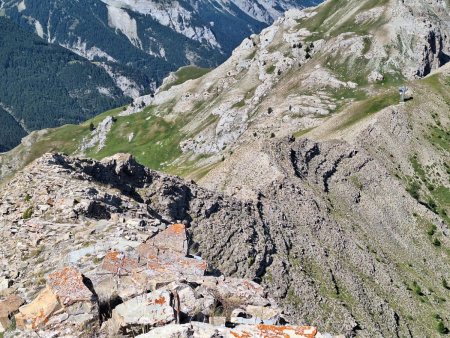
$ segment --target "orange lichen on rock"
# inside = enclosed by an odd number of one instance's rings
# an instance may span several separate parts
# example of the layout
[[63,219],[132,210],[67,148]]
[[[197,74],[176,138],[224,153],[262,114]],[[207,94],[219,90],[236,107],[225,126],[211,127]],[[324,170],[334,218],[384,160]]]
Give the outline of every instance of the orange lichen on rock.
[[190,258],[174,253],[167,252],[162,254],[161,254],[153,259],[149,258],[147,261],[147,267],[149,275],[161,275],[170,276],[173,278],[178,278],[181,276],[204,276],[205,271],[207,268],[207,262]]
[[183,224],[172,224],[166,229],[167,233],[171,233],[179,235],[181,234],[185,234],[186,228],[187,227]]
[[149,304],[153,304],[162,305],[166,304],[166,298],[163,296],[160,297],[154,300],[150,299],[149,302]]
[[317,331],[316,327],[304,326],[282,326],[266,325],[262,324],[257,326],[257,327],[261,334],[261,338],[305,338],[312,338],[316,337]]
[[93,294],[83,282],[83,276],[76,268],[70,267],[66,267],[49,275],[47,279],[47,285],[32,302],[19,308],[19,312],[15,317],[18,328],[25,329],[35,329],[42,325],[46,324],[53,313],[63,307],[69,306],[77,302],[93,302]]
[[102,266],[101,268],[106,271],[110,272],[114,274],[126,274],[139,267],[138,259],[131,258],[120,252],[116,251],[111,251],[106,254],[103,260]]
[[46,323],[51,315],[57,310],[61,308],[61,306],[57,296],[48,285],[37,297],[32,303],[23,306],[19,308],[19,314],[15,315],[16,324],[19,329],[35,329],[41,325]]
[[249,333],[245,331],[240,333],[234,332],[232,331],[230,332],[233,337],[238,338],[252,338],[252,335]]
[[188,249],[187,240],[186,229],[185,225],[181,224],[173,224],[163,231],[159,233],[148,241],[147,244],[152,245],[160,251],[171,251],[180,253],[186,256]]
[[47,284],[52,290],[60,299],[62,304],[66,306],[81,301],[90,301],[93,296],[92,292],[87,288],[83,281],[83,277],[79,271],[75,268],[71,267],[66,267],[62,269],[53,273],[48,276]]
[[255,290],[261,287],[259,286],[261,285],[251,283],[251,282],[245,280],[244,279],[243,284],[247,289],[251,290]]

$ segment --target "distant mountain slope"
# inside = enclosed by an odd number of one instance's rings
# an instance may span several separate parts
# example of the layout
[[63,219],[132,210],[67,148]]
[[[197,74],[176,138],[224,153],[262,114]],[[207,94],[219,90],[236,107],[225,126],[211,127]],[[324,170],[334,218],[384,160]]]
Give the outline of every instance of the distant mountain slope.
[[59,44],[91,60],[98,61],[111,75],[126,95],[135,97],[153,90],[168,73],[182,66],[192,64],[209,68],[217,65],[224,61],[235,47],[247,36],[262,29],[289,8],[315,4],[321,0],[278,0],[274,1],[260,0],[256,1],[242,0],[225,1],[193,0],[168,1],[126,0],[43,1],[38,0],[4,0],[3,10],[11,19],[50,42]]
[[15,24],[4,18],[0,17],[0,108],[0,119],[2,123],[0,130],[0,150],[4,151],[16,146],[29,131],[71,123],[79,123],[107,109],[126,103],[127,99],[105,71],[81,57],[59,46],[49,44],[38,37],[23,30]]

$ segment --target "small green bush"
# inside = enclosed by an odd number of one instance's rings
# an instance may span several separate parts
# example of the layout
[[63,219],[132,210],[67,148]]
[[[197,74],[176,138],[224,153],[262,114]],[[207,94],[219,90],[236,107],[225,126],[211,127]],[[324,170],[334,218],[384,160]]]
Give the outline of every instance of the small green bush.
[[420,184],[416,182],[412,182],[406,189],[409,194],[415,199],[418,200],[420,197],[419,190],[420,192]]
[[437,331],[441,334],[447,334],[449,333],[449,329],[446,327],[442,321],[439,321],[437,325]]
[[436,202],[432,199],[430,198],[427,203],[428,206],[430,210],[437,214],[438,213],[437,210],[437,206]]
[[440,247],[441,245],[441,241],[440,243],[439,239],[435,238],[433,241],[433,245],[437,247]]
[[26,219],[30,219],[32,217],[33,213],[33,206],[32,208],[31,206],[27,208],[24,212],[22,216],[22,218],[26,220]]
[[427,233],[429,236],[433,236],[435,233],[437,229],[436,225],[432,224],[430,228],[427,232]]
[[419,296],[424,296],[423,292],[422,292],[421,288],[417,283],[415,280],[413,283],[413,289],[412,289],[415,294]]

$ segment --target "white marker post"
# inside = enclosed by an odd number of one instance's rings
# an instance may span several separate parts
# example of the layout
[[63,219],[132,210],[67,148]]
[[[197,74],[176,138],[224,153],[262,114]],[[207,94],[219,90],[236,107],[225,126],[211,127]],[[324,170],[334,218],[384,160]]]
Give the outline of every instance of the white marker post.
[[399,88],[400,99],[400,103],[404,103],[405,102],[405,98],[407,90],[408,90],[405,86]]

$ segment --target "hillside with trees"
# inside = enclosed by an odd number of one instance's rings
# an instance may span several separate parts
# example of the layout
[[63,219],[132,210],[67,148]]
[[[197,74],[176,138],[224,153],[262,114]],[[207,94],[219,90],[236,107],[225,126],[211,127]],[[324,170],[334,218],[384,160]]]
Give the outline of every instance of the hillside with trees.
[[31,33],[25,31],[7,19],[0,17],[0,82],[0,103],[3,108],[0,112],[0,118],[2,127],[0,133],[0,150],[4,151],[10,149],[19,143],[21,138],[29,131],[58,126],[69,123],[79,123],[101,112],[128,102],[128,100],[114,83],[106,71],[83,58],[59,46],[48,43]]

